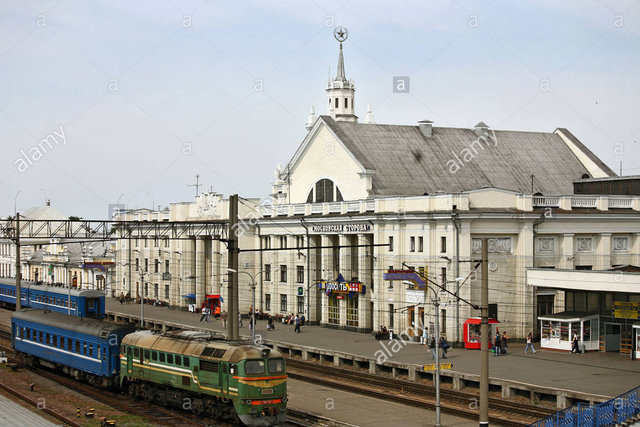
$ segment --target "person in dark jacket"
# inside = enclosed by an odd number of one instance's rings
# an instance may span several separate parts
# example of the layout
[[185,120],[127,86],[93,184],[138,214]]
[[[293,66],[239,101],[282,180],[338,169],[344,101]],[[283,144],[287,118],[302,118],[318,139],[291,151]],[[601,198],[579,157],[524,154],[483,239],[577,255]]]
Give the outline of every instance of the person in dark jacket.
[[439,345],[442,350],[442,359],[446,359],[447,358],[447,354],[446,352],[450,345],[449,345],[444,337],[441,337],[440,339],[440,343]]
[[508,339],[505,331],[504,330],[501,339],[501,355],[503,355],[507,354],[508,346]]
[[436,342],[434,337],[432,337],[430,342],[429,344],[429,348],[431,352],[431,356],[433,360],[434,359],[436,358],[436,350],[437,352]]
[[496,356],[496,357],[501,355],[502,340],[501,339],[500,333],[498,332],[495,337],[494,345],[494,349],[495,353],[494,356]]

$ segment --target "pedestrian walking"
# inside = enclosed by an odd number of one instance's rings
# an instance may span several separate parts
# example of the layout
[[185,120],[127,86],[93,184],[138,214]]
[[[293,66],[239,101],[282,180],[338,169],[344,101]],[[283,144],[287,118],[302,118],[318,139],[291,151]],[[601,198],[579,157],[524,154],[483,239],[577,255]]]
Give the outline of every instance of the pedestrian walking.
[[242,316],[241,314],[238,314],[238,321],[239,327],[243,327]]
[[572,343],[572,348],[571,353],[579,354],[579,342],[578,337],[576,333],[573,334]]
[[294,319],[294,321],[295,327],[294,332],[300,333],[301,319],[297,314]]
[[269,315],[267,326],[267,330],[274,330],[273,318],[270,316]]
[[421,338],[420,339],[420,343],[426,345],[427,343],[428,338],[428,334],[426,328],[424,328],[422,332]]
[[527,337],[526,344],[526,346],[524,351],[526,354],[528,350],[530,347],[534,354],[537,352],[533,346],[533,339],[532,332],[530,332]]
[[226,311],[223,311],[220,317],[221,317],[222,323],[223,328],[226,329],[227,325],[227,320],[228,316]]
[[494,356],[496,357],[501,355],[501,348],[502,346],[500,333],[498,332],[497,331],[494,342],[494,352],[495,352]]
[[204,307],[201,312],[201,317],[199,321],[202,322],[203,319],[207,320],[207,316],[208,308],[206,307]]
[[506,334],[506,331],[503,331],[503,334],[501,338],[501,355],[503,355],[507,354],[508,346],[508,338]]
[[431,357],[432,359],[436,359],[436,350],[437,352],[436,342],[434,337],[432,337],[429,343],[429,348],[431,352]]
[[447,349],[450,348],[450,345],[449,345],[444,337],[441,337],[440,340],[439,346],[442,350],[442,359],[446,359],[447,357]]

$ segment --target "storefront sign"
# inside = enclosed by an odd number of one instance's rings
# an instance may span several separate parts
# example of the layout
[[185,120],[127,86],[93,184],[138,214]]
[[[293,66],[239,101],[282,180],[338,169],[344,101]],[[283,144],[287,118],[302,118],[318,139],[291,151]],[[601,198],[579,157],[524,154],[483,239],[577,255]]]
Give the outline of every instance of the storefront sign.
[[362,293],[364,294],[366,290],[366,286],[359,282],[334,282],[317,282],[317,288],[320,289],[325,290],[328,294],[333,293],[343,294],[354,293]]
[[613,307],[613,317],[616,318],[637,320],[640,318],[639,313],[640,307],[640,303],[616,301]]
[[312,232],[317,233],[346,233],[344,234],[353,233],[358,233],[367,232],[371,231],[371,224],[324,224],[322,225],[312,225]]

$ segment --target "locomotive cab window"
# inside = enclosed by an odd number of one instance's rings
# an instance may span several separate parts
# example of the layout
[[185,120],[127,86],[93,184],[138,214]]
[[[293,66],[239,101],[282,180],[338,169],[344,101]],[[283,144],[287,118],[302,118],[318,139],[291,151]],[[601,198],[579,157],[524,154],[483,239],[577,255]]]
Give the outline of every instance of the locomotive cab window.
[[177,365],[181,365],[181,356],[179,355],[175,355],[175,364]]
[[183,356],[183,364],[185,367],[189,367],[190,365],[189,358],[185,356],[184,358]]
[[159,361],[163,363],[165,363],[165,353],[159,353]]
[[131,347],[127,347],[127,354],[130,358],[132,355],[132,349]]
[[150,358],[150,351],[148,350],[144,350],[144,359],[147,360]]
[[157,361],[158,359],[157,355],[157,351],[152,351],[151,353],[151,357],[153,361]]
[[249,375],[256,374],[261,374],[265,373],[265,364],[264,360],[249,360],[245,362],[245,373]]
[[269,359],[268,362],[268,368],[270,373],[283,373],[284,371],[284,360],[282,359]]
[[173,359],[173,355],[171,354],[167,354],[167,362],[168,364],[172,364],[174,363]]
[[140,349],[138,348],[134,348],[134,357],[139,357],[140,353]]

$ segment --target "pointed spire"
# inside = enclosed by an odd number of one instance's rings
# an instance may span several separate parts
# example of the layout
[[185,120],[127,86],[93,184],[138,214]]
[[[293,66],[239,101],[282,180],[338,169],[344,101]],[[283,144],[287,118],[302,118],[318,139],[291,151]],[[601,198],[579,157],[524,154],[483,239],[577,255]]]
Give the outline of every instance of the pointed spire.
[[372,109],[370,104],[368,104],[367,109],[367,111],[365,119],[365,123],[370,124],[375,124],[374,117],[373,112],[372,114]]
[[335,80],[338,81],[342,81],[346,82],[344,63],[343,50],[342,42],[340,43],[339,56],[337,70],[337,74]]
[[306,122],[305,127],[307,131],[310,131],[316,121],[315,108],[312,104],[311,108],[310,113]]

